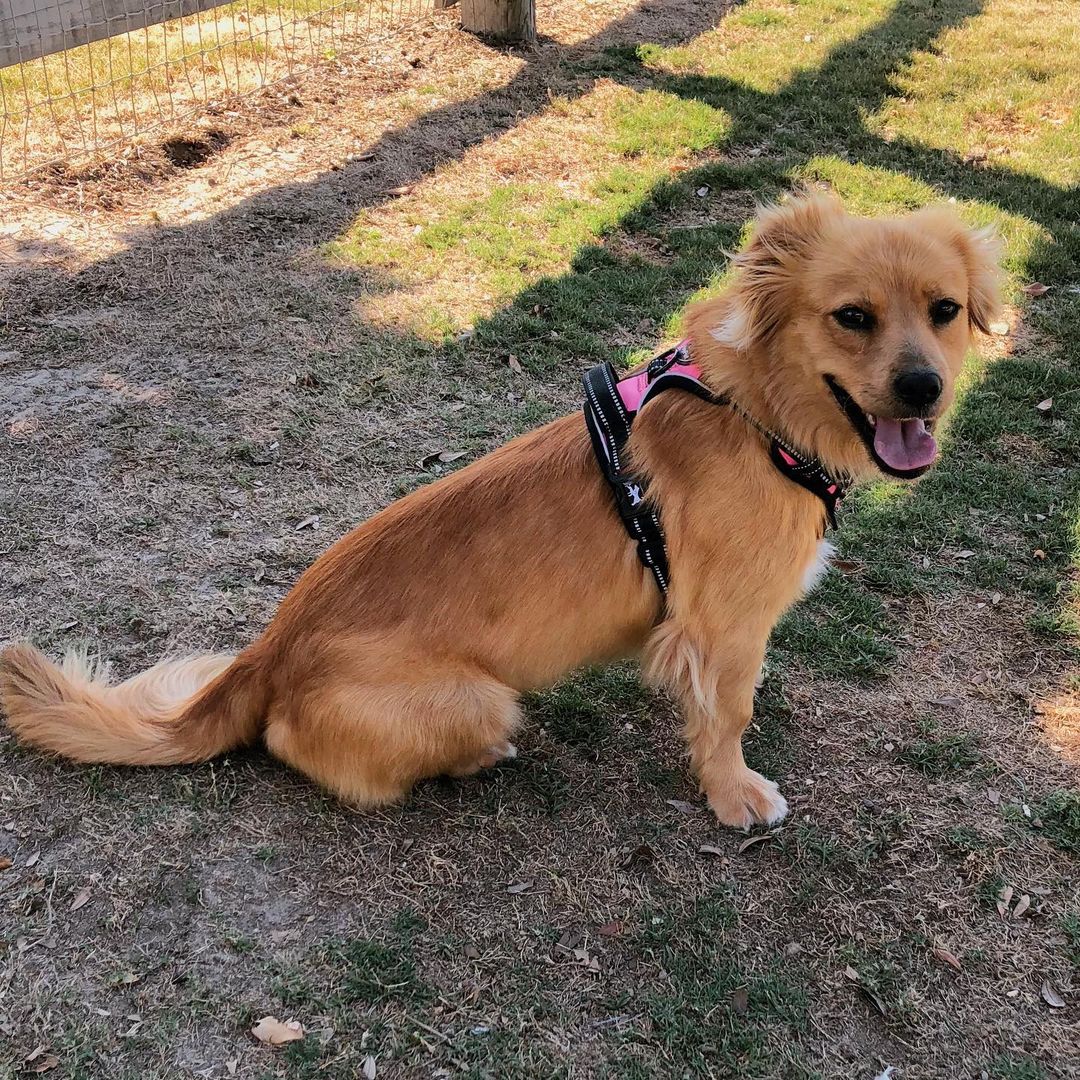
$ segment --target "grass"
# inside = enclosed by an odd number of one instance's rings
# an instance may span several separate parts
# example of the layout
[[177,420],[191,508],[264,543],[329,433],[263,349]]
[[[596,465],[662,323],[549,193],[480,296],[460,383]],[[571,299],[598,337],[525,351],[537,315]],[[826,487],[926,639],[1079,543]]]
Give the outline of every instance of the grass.
[[[619,1008],[641,1003],[646,1011],[653,1033],[669,1060],[678,1061],[694,1075],[735,1074],[748,1077],[784,1076],[808,1078],[813,1074],[802,1051],[791,1043],[792,1035],[805,1030],[807,1003],[797,971],[779,957],[764,961],[759,971],[745,971],[730,956],[730,940],[739,920],[730,895],[717,891],[674,909],[646,911],[633,946],[644,964],[639,974],[645,988],[637,1000],[619,999]],[[639,1059],[629,1050],[613,1062],[612,1075],[633,1075]]]
[[1080,791],[1054,791],[1043,799],[1034,809],[1046,836],[1065,852],[1080,853]]
[[969,733],[959,733],[939,734],[931,723],[924,726],[926,737],[914,740],[900,749],[897,756],[900,761],[930,778],[941,779],[951,774],[968,772],[978,767],[983,760],[979,749],[981,740]]
[[995,1080],[1048,1080],[1049,1075],[1043,1067],[1035,1060],[1027,1056],[1002,1055],[996,1058],[990,1063],[988,1074]]
[[647,708],[653,699],[642,687],[636,671],[632,669],[588,669],[573,676],[551,691],[526,697],[525,706],[533,720],[537,722],[558,742],[575,748],[584,753],[595,754],[611,739],[616,728],[631,718],[641,721],[643,708]]
[[[837,540],[848,563],[777,628],[747,744],[748,761],[782,783],[793,817],[750,838],[717,831],[692,786],[671,704],[640,688],[632,665],[588,670],[529,700],[520,760],[473,782],[425,784],[404,806],[365,815],[337,805],[253,752],[177,772],[73,768],[1,745],[0,851],[16,863],[0,880],[0,951],[17,959],[1,1009],[0,1072],[45,1043],[62,1059],[52,1075],[90,1078],[212,1073],[235,1059],[240,1077],[356,1078],[371,1054],[381,1076],[826,1077],[958,1074],[1028,1080],[1079,1067],[1070,1014],[1080,933],[1074,904],[1077,786],[1061,734],[1029,724],[1029,701],[1067,691],[1077,661],[1075,583],[1080,535],[1079,244],[1075,195],[1078,15],[1064,0],[890,0],[751,3],[691,32],[627,30],[522,56],[469,47],[468,97],[390,133],[355,170],[255,191],[234,210],[155,232],[151,256],[139,245],[49,289],[35,278],[17,347],[58,380],[69,363],[163,381],[161,356],[177,357],[162,401],[56,407],[48,444],[10,440],[14,485],[1,499],[20,536],[4,596],[5,637],[31,622],[28,597],[50,612],[49,645],[96,634],[133,669],[166,646],[242,648],[302,567],[349,523],[437,474],[425,456],[448,448],[474,455],[577,404],[579,370],[600,358],[631,364],[676,330],[685,303],[720,287],[754,204],[805,183],[829,184],[858,212],[886,213],[953,197],[965,219],[1003,232],[1012,327],[973,358],[940,465],[916,487],[874,483],[847,500]],[[100,357],[95,334],[48,326],[69,307],[73,279],[84,306],[131,296],[136,327]],[[265,1014],[302,1019],[309,1037],[281,1053],[254,1044],[246,1032]],[[273,237],[235,272],[226,258],[251,247],[264,211]],[[337,120],[398,98],[352,100],[343,81]],[[1038,910],[1003,920],[996,907],[1005,888]],[[1038,996],[1042,978],[1053,979],[1070,1008],[1052,1011]],[[330,133],[297,115],[306,154]],[[119,1037],[129,1015],[144,1017],[136,1040]],[[436,169],[415,163],[441,137]],[[89,462],[110,482],[85,486]]]

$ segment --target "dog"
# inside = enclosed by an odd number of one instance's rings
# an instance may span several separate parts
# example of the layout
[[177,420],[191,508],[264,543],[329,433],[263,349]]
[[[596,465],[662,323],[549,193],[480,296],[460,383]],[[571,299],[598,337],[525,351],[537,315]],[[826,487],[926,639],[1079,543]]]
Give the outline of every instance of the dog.
[[242,653],[167,660],[115,686],[85,655],[69,654],[58,666],[24,643],[0,654],[0,698],[11,729],[21,741],[76,761],[155,765],[198,762],[260,739],[274,755],[350,803],[366,808],[399,800],[423,777],[468,775],[513,755],[522,692],[550,685],[580,666],[637,655],[646,681],[671,693],[681,705],[692,768],[719,822],[738,828],[781,820],[787,804],[775,784],[745,765],[742,747],[770,631],[818,575],[828,507],[770,459],[769,436],[815,460],[830,475],[855,480],[884,474],[912,480],[938,456],[934,428],[948,410],[974,330],[986,331],[998,308],[996,244],[991,236],[968,228],[946,206],[881,220],[852,217],[831,197],[804,194],[779,207],[762,208],[725,291],[690,307],[686,317],[687,348],[710,395],[665,392],[640,410],[626,446],[661,523],[671,576],[664,594],[627,535],[579,414],[566,416],[395,502],[334,544],[299,579],[262,636]]

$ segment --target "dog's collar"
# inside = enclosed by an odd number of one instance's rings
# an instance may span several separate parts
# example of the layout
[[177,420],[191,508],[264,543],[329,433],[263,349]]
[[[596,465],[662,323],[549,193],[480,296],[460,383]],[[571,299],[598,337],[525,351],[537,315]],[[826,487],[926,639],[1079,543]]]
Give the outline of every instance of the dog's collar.
[[647,496],[645,479],[630,469],[625,450],[633,420],[648,401],[668,389],[682,389],[714,404],[730,407],[769,441],[770,460],[781,473],[819,498],[824,505],[829,525],[836,526],[835,512],[851,481],[833,477],[819,459],[800,453],[790,442],[766,427],[727,396],[713,394],[702,381],[700,369],[691,359],[687,340],[653,359],[642,369],[619,380],[610,362],[601,363],[587,372],[583,379],[585,392],[584,413],[596,458],[614,494],[617,510],[630,537],[636,542],[639,557],[666,596],[670,576],[665,542],[657,508]]

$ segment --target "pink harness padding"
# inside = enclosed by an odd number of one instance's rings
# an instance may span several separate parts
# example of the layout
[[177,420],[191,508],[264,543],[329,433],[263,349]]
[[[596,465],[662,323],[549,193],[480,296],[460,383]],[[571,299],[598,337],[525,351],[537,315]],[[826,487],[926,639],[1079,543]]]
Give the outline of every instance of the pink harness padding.
[[[618,395],[628,413],[634,414],[639,411],[650,388],[653,378],[650,369],[650,364],[640,371],[617,382]],[[676,357],[669,369],[672,373],[701,384],[701,370],[699,366],[691,362],[688,357],[689,341],[685,340],[675,347]]]

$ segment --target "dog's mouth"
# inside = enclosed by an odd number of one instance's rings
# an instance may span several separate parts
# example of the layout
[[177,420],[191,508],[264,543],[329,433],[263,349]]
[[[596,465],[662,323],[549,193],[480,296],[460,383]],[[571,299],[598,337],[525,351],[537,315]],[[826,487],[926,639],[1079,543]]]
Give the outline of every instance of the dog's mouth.
[[880,470],[891,476],[907,480],[918,478],[929,469],[938,456],[938,445],[932,433],[934,421],[920,418],[896,418],[873,415],[863,410],[837,380],[826,374],[825,380],[833,396],[864,444],[871,457]]

